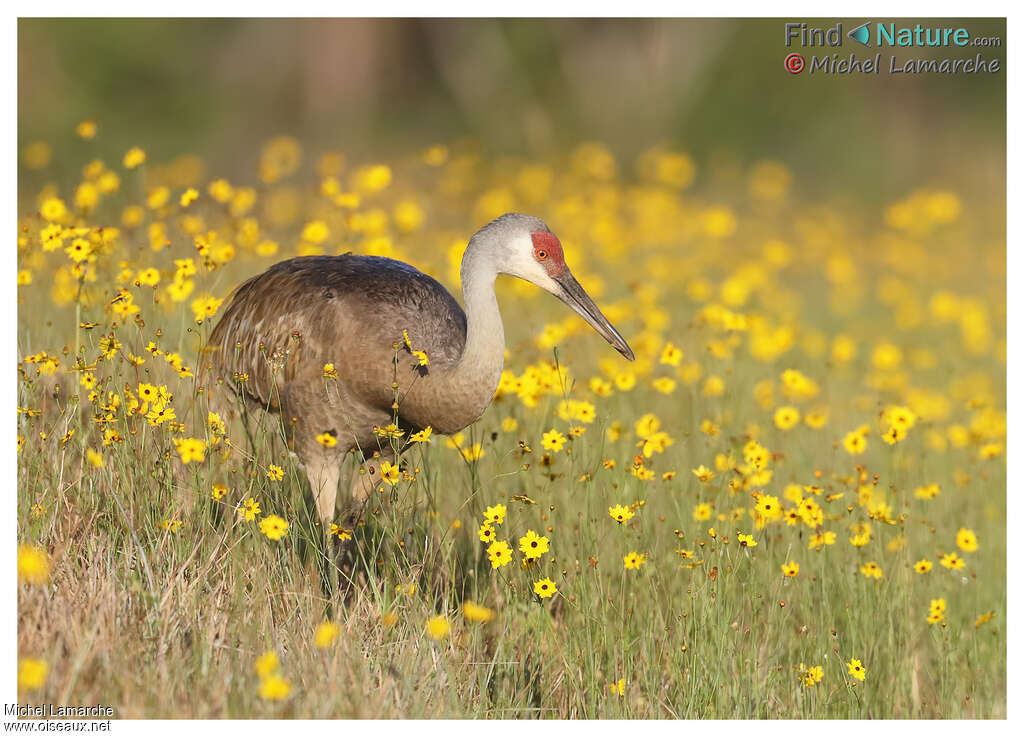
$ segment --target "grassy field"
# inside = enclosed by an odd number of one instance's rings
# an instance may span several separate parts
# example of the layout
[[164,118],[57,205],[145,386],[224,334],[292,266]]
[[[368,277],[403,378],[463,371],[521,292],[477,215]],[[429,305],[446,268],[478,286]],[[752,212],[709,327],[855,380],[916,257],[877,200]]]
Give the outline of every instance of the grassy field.
[[[880,211],[831,192],[806,192],[797,174],[776,161],[699,170],[684,152],[654,149],[633,161],[618,161],[600,144],[584,144],[554,161],[492,160],[462,148],[437,146],[413,158],[363,163],[278,138],[260,152],[249,181],[226,182],[192,156],[159,163],[131,150],[119,161],[94,162],[86,126],[58,163],[45,142],[24,150],[18,239],[19,685],[23,702],[114,705],[120,717],[992,718],[1006,716],[1005,210],[1003,201],[925,184]],[[383,439],[406,448],[401,474],[375,494],[355,530],[329,532],[316,525],[304,476],[269,419],[248,445],[239,427],[219,427],[201,391],[203,345],[234,285],[287,256],[354,251],[402,258],[443,280],[457,296],[461,250],[477,227],[505,211],[529,212],[546,220],[565,245],[567,262],[633,347],[638,361],[629,365],[561,304],[522,282],[498,281],[509,351],[501,387],[485,417],[456,438]],[[549,550],[527,560],[519,547],[536,535]]]

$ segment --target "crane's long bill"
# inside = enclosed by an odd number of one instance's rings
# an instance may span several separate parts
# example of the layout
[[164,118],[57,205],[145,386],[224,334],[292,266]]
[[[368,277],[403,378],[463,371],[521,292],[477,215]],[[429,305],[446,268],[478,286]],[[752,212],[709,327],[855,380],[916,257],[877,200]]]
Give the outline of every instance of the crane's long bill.
[[570,272],[566,269],[563,275],[554,279],[561,289],[556,296],[564,302],[576,312],[613,346],[616,350],[629,360],[635,360],[635,355],[621,335],[601,312],[597,306]]

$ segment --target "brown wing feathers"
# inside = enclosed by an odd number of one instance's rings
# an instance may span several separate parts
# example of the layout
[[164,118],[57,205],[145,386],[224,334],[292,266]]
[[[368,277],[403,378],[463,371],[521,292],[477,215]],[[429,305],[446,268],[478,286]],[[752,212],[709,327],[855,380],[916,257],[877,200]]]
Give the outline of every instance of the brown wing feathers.
[[[465,341],[466,317],[457,302],[437,281],[408,265],[388,258],[350,255],[302,257],[283,261],[239,286],[209,340],[208,347],[213,380],[220,379],[266,407],[275,405],[284,384],[299,379],[313,380],[322,374],[323,362],[336,361],[358,374],[361,360],[378,360],[407,329],[416,348],[426,350],[432,362],[453,363],[460,356]],[[245,381],[235,382],[237,375],[245,375]],[[344,381],[346,367],[339,365]]]

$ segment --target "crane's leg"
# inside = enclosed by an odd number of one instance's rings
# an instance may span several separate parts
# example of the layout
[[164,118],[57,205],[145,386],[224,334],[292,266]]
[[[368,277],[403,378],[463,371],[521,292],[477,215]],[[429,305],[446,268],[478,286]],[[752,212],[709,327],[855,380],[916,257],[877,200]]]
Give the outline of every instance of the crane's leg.
[[319,574],[323,593],[327,601],[328,617],[331,613],[335,594],[338,588],[338,574],[340,569],[331,550],[331,540],[326,536],[330,531],[334,518],[340,472],[340,466],[336,459],[332,459],[321,454],[317,454],[312,458],[305,459],[304,465],[322,528],[321,534],[314,534],[313,550],[315,553],[314,558]]
[[340,473],[340,468],[336,459],[320,458],[306,463],[307,474],[320,518],[326,532],[330,530],[330,525],[334,519]]

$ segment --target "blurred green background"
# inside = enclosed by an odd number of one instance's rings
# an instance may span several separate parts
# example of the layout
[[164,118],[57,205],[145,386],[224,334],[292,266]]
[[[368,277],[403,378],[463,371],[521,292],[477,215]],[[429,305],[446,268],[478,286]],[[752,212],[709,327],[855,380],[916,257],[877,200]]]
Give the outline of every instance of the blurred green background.
[[[827,27],[836,20],[792,18],[760,20],[30,20],[19,21],[18,147],[43,139],[54,147],[54,162],[67,161],[61,152],[74,147],[73,126],[86,117],[101,123],[94,153],[116,159],[131,145],[141,146],[157,161],[182,153],[200,153],[218,175],[254,177],[258,146],[273,135],[292,134],[310,150],[336,147],[355,161],[416,150],[431,143],[473,138],[488,152],[552,155],[582,140],[602,140],[624,159],[660,142],[687,150],[701,166],[777,158],[795,170],[797,189],[852,193],[867,201],[889,201],[930,182],[1005,198],[1006,87],[1006,20],[922,21],[926,25],[965,26],[973,35],[1000,36],[1003,46],[980,50],[984,58],[999,58],[1003,70],[996,74],[918,75],[789,75],[782,64],[789,50],[784,43],[785,20]],[[898,57],[973,57],[978,49],[896,49]],[[874,54],[846,39],[840,53]],[[844,31],[865,21],[844,18]]]

